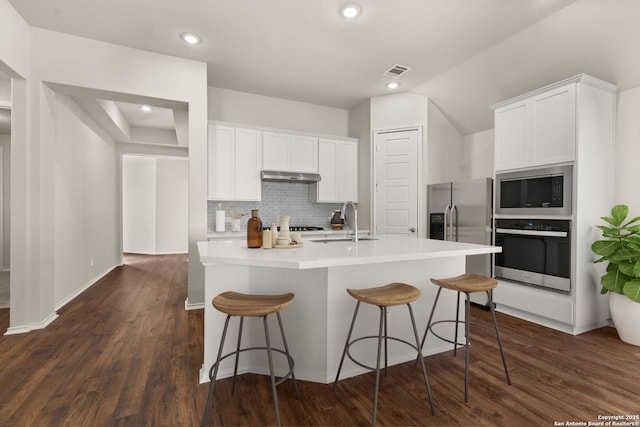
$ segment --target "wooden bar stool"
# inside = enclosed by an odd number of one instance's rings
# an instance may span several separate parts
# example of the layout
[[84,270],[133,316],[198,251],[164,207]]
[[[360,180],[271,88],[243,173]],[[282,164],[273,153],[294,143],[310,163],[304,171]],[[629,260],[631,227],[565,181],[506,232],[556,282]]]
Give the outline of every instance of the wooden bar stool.
[[[469,343],[470,319],[470,294],[476,292],[486,292],[488,299],[488,304],[492,314],[495,332],[501,355],[507,382],[510,386],[511,383],[499,333],[493,302],[493,289],[498,285],[498,281],[492,278],[476,274],[464,274],[456,277],[441,279],[431,279],[431,282],[439,286],[437,293],[429,318],[427,325],[421,344],[421,348],[423,347],[429,330],[438,338],[444,341],[454,344],[454,357],[456,354],[458,346],[465,346],[465,402],[468,402],[469,360]],[[443,320],[431,323],[442,288],[453,290],[457,292],[456,319],[455,320]],[[462,292],[466,294],[465,310],[465,334],[466,338],[464,343],[458,343],[458,334],[459,314],[460,294]],[[450,323],[455,322],[455,336],[453,341],[445,338],[433,331],[433,326],[440,323]]]
[[[354,363],[364,368],[376,371],[376,377],[372,417],[372,425],[376,425],[377,408],[379,385],[382,344],[383,338],[385,346],[385,375],[387,366],[387,340],[391,339],[407,344],[416,350],[421,363],[423,375],[431,409],[431,413],[435,415],[435,411],[425,365],[423,359],[414,316],[410,303],[418,299],[421,294],[419,289],[404,283],[392,283],[381,287],[362,289],[347,289],[347,291],[357,302],[338,370],[333,386],[334,393],[346,354]],[[396,337],[388,337],[387,332],[387,307],[400,305],[407,304],[415,338],[415,345],[409,342]],[[351,337],[358,312],[361,303],[375,305],[380,309],[379,332],[377,336],[366,336],[351,340]],[[378,344],[376,368],[367,366],[354,359],[349,352],[350,346],[360,340],[377,338]]]
[[[280,315],[280,311],[289,305],[294,300],[294,294],[290,293],[279,295],[258,295],[244,294],[230,291],[219,294],[212,301],[213,306],[220,312],[227,314],[216,361],[211,367],[209,372],[210,384],[207,402],[201,426],[205,426],[211,404],[211,400],[214,392],[216,379],[220,362],[228,357],[235,355],[235,362],[232,387],[232,394],[234,394],[239,355],[241,352],[253,350],[266,350],[268,359],[269,368],[277,425],[281,425],[276,387],[290,377],[295,388],[296,398],[300,398],[299,392],[294,373],[294,361],[289,352]],[[264,327],[266,347],[253,347],[241,349],[242,330],[245,317],[262,317]],[[223,356],[222,354],[229,322],[232,316],[240,316],[240,323],[236,350]],[[267,316],[274,313],[277,315],[278,321],[283,343],[284,350],[272,348],[267,320]],[[273,367],[272,352],[277,352],[286,356],[288,360],[289,370],[280,380],[276,382]]]

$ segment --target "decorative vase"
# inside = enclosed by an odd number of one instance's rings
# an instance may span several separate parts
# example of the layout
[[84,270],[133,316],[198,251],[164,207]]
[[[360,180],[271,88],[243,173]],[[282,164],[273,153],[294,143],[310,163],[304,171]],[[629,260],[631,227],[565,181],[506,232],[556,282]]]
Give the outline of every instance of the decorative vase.
[[280,216],[279,233],[280,237],[288,238],[290,237],[289,235],[290,231],[289,226],[290,216],[284,215]]
[[231,222],[231,231],[234,232],[238,232],[240,231],[241,223],[240,218],[233,218],[229,221]]
[[635,302],[624,295],[612,292],[609,292],[609,306],[612,318],[619,336],[622,341],[633,345],[640,346],[640,328],[637,326],[640,325],[640,303]]
[[277,243],[279,245],[287,245],[291,242],[289,224],[290,216],[282,215],[280,218],[279,230],[278,234]]

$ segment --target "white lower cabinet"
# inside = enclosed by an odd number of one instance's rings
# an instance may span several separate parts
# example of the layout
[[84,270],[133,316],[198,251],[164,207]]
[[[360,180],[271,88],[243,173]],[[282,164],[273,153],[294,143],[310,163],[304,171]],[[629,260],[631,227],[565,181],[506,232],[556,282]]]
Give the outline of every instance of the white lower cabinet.
[[209,126],[208,145],[208,198],[216,200],[261,200],[261,185],[260,174],[262,159],[262,152],[261,131],[254,129],[214,124]]
[[319,183],[312,185],[310,193],[311,201],[318,202],[334,202],[357,201],[358,163],[358,152],[357,141],[320,138],[318,145],[318,170],[322,180]]

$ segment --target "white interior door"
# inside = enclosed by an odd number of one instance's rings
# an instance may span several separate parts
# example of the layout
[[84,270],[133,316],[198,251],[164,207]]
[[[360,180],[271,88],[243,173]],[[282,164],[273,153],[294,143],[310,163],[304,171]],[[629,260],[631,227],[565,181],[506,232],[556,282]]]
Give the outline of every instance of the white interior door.
[[418,235],[418,209],[419,205],[418,192],[418,129],[376,133],[374,137],[376,170],[375,175],[375,234],[387,234]]

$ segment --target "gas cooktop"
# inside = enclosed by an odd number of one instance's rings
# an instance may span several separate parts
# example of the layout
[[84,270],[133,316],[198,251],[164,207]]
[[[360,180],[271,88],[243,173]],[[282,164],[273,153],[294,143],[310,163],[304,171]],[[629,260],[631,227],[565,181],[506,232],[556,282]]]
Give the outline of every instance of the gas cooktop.
[[[291,226],[289,227],[290,231],[298,232],[305,231],[323,231],[324,229],[323,227],[311,226]],[[268,229],[271,227],[264,227],[264,229]],[[280,228],[278,225],[278,230],[279,232]]]

